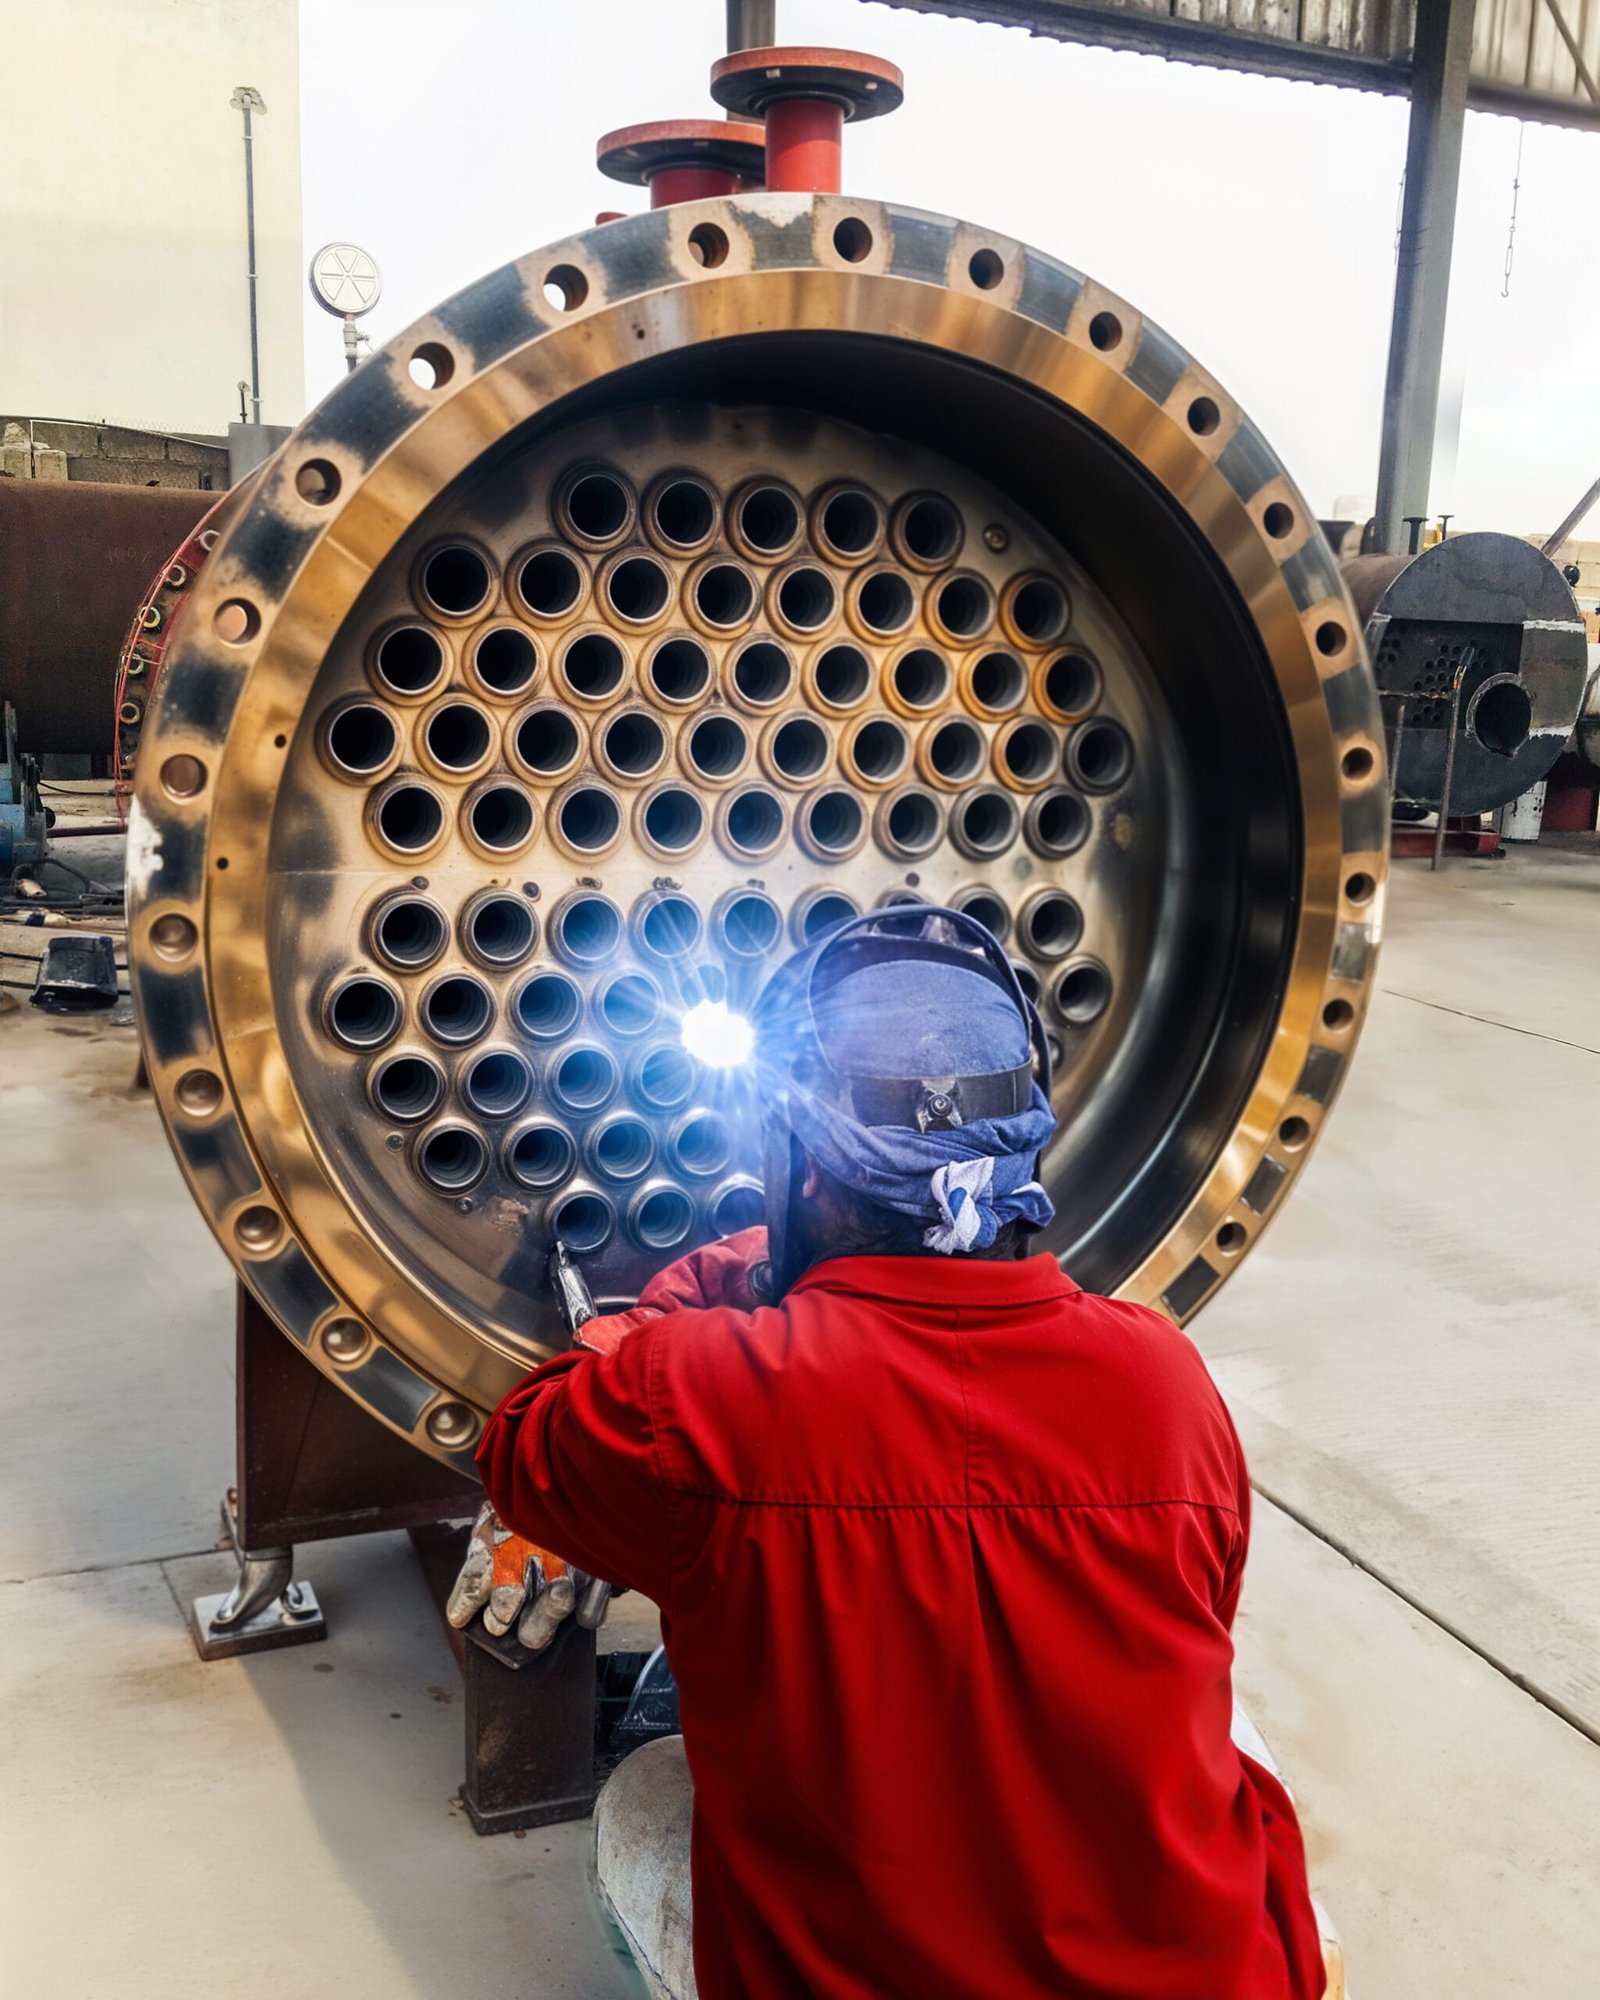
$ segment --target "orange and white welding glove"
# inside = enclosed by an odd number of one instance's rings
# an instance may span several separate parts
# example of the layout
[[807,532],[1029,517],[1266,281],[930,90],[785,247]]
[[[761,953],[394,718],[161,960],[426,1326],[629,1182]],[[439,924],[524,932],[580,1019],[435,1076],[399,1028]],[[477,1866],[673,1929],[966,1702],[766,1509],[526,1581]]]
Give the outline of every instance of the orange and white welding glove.
[[611,1354],[628,1334],[669,1312],[724,1307],[750,1312],[763,1302],[754,1287],[753,1276],[768,1257],[767,1232],[764,1225],[756,1225],[695,1249],[654,1276],[642,1290],[637,1305],[624,1312],[597,1317],[583,1324],[574,1335],[574,1346]]
[[486,1501],[475,1520],[463,1563],[447,1604],[446,1615],[453,1628],[465,1628],[481,1611],[485,1629],[497,1639],[514,1629],[519,1643],[536,1652],[549,1646],[566,1617],[573,1611],[589,1580],[559,1557],[506,1528]]

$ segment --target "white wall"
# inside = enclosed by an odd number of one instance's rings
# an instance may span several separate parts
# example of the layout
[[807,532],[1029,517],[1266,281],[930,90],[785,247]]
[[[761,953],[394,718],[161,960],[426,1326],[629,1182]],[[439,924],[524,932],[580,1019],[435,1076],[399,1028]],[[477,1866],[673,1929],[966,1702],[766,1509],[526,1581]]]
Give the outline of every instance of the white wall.
[[303,415],[302,258],[297,0],[0,0],[0,409],[169,430],[221,433],[239,414],[237,382],[250,374],[242,120],[228,100],[238,84],[255,86],[269,110],[254,120],[263,421],[289,423]]

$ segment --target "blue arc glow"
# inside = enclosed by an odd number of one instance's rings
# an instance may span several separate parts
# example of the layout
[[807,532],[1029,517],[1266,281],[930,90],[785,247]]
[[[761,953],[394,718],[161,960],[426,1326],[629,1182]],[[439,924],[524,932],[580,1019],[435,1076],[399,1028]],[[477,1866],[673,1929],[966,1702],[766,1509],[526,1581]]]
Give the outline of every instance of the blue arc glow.
[[713,1069],[731,1069],[747,1064],[753,1052],[755,1039],[753,1025],[744,1015],[730,1008],[724,1001],[707,999],[696,1003],[683,1014],[680,1025],[681,1040],[685,1049],[706,1067]]

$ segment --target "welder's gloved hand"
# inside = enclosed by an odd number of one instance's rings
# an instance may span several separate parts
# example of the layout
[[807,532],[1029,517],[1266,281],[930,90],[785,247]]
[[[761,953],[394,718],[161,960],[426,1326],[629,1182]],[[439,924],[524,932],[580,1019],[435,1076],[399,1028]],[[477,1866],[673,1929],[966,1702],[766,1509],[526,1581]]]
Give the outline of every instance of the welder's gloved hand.
[[669,1312],[724,1307],[750,1312],[765,1301],[755,1282],[769,1255],[765,1225],[756,1225],[697,1249],[663,1269],[643,1288],[637,1305],[627,1311],[591,1319],[578,1329],[573,1344],[611,1354],[629,1333]]
[[498,1638],[515,1628],[518,1641],[535,1652],[549,1646],[564,1619],[571,1614],[589,1580],[558,1557],[505,1527],[487,1501],[480,1509],[468,1543],[464,1562],[447,1604],[446,1615],[452,1627],[463,1628],[481,1611],[486,1631]]

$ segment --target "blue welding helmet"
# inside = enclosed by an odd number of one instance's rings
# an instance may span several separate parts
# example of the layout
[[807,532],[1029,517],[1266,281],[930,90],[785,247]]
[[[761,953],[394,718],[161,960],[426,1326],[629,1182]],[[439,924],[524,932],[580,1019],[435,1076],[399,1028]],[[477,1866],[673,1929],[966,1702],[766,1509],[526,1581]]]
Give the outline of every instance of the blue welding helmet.
[[[897,905],[851,919],[791,956],[770,978],[753,1012],[763,1132],[765,1200],[775,1296],[782,1296],[803,1268],[792,1220],[805,1150],[846,1186],[905,1214],[923,1215],[929,1161],[962,1147],[968,1128],[1001,1144],[1009,1135],[1032,1141],[1025,1169],[1030,1180],[1049,1124],[1050,1056],[1040,1021],[997,939],[971,916],[932,905]],[[903,1182],[893,1169],[903,1155],[908,1169]]]

